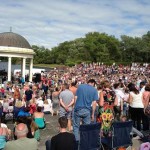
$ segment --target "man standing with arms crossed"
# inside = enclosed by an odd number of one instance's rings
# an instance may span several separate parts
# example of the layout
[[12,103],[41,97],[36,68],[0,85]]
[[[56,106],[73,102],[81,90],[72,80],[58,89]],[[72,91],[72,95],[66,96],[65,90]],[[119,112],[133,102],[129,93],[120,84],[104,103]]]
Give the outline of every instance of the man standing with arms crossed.
[[[96,88],[94,88],[94,87],[96,83],[94,79],[90,79],[87,84],[83,84],[79,85],[77,90],[76,93],[76,101],[74,109],[73,122],[73,131],[77,142],[78,140],[79,142],[79,129],[81,118],[83,124],[90,124],[92,120],[93,122],[94,120],[94,115],[96,107],[96,102],[98,99],[98,93]],[[92,109],[92,113],[91,115],[91,111]]]

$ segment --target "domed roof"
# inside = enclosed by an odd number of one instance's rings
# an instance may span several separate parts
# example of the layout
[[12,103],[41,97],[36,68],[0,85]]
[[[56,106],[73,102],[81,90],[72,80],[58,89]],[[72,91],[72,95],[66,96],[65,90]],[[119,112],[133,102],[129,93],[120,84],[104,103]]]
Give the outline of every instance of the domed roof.
[[22,36],[18,34],[11,32],[3,32],[5,33],[0,33],[0,46],[16,47],[20,48],[24,48],[31,49],[31,47],[27,40]]

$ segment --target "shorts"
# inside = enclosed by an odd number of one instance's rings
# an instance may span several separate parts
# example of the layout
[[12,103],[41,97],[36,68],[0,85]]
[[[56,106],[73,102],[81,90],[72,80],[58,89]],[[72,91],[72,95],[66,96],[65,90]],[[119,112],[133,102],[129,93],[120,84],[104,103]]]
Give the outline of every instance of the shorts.
[[60,110],[59,113],[60,118],[61,117],[66,116],[68,118],[66,119],[71,119],[72,117],[72,111],[68,111],[68,112]]

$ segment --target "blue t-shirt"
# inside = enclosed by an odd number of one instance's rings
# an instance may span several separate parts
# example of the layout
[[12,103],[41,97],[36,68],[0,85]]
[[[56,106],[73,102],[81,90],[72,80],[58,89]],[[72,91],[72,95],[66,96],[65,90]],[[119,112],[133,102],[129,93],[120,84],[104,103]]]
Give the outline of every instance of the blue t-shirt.
[[32,115],[28,112],[23,111],[25,110],[20,110],[18,114],[18,117],[28,117]]
[[96,89],[92,86],[88,84],[83,84],[79,85],[77,90],[76,93],[77,98],[75,106],[75,108],[73,109],[77,110],[83,108],[91,109],[91,106],[92,102],[98,100],[98,93]]

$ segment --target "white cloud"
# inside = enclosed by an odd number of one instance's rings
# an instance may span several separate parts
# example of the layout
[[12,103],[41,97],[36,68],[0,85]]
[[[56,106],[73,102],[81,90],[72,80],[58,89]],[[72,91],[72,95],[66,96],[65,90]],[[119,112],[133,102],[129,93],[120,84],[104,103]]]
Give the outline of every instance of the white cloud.
[[127,35],[135,37],[140,37],[144,34],[142,33],[146,33],[148,30],[148,28],[135,28],[137,29],[133,29],[132,32],[128,33]]
[[0,11],[0,32],[8,32],[11,25],[14,32],[19,34],[23,36],[28,40],[31,45],[40,45],[49,48],[53,47],[64,41],[73,39],[83,37],[86,33],[96,31],[101,32],[105,32],[111,35],[113,35],[119,38],[120,35],[125,34],[132,36],[142,35],[146,33],[149,29],[150,25],[150,1],[148,0],[91,0],[56,0],[33,0],[17,1],[11,0],[7,1],[5,0],[1,0]]

